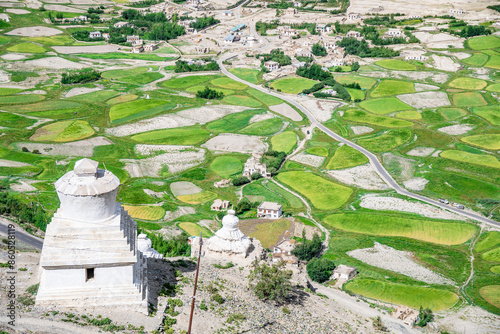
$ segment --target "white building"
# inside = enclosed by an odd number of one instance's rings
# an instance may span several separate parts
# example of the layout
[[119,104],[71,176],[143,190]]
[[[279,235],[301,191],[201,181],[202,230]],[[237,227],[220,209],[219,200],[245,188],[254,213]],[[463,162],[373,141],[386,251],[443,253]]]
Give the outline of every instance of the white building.
[[132,49],[132,53],[140,53],[144,51],[144,49],[143,45],[135,45]]
[[264,63],[264,67],[269,71],[273,71],[279,69],[279,63],[274,61],[267,61]]
[[341,264],[334,269],[333,274],[333,278],[336,279],[350,280],[350,279],[354,278],[357,273],[357,268]]
[[223,13],[225,17],[231,17],[233,16],[233,12],[231,11],[224,11]]
[[117,28],[128,27],[129,25],[129,23],[124,21],[120,21],[122,22],[118,22],[114,24],[114,27]]
[[115,305],[121,307],[132,307],[147,313],[148,300],[147,259],[138,249],[137,232],[137,224],[116,200],[120,180],[109,171],[98,169],[98,162],[88,159],[83,159],[76,162],[73,171],[68,172],[54,184],[61,204],[47,228],[40,260],[40,284],[36,299],[37,306],[56,306],[85,308],[91,306]]
[[463,9],[455,9],[453,8],[449,10],[449,14],[453,16],[457,15],[458,16],[462,15],[464,13]]
[[389,29],[386,34],[392,37],[399,37],[404,36],[404,34],[402,30],[400,29]]
[[141,41],[139,36],[134,35],[130,35],[128,36],[127,37],[127,43],[131,43],[132,45],[137,44],[139,44],[139,41]]
[[353,21],[361,19],[361,15],[358,13],[351,12],[353,13],[348,13],[347,15],[347,19]]
[[330,27],[325,24],[316,24],[315,31],[319,33],[324,33],[329,32],[331,31],[331,27]]
[[229,208],[230,202],[227,200],[216,199],[211,206],[211,210],[214,211],[219,211],[226,210]]
[[[266,165],[259,162],[260,158],[256,155],[254,155],[248,159],[245,163],[244,167],[243,176],[252,177],[250,176],[254,173],[258,173],[262,176],[266,178],[272,177],[271,176],[271,174],[267,172],[267,168]],[[279,66],[280,65],[276,62],[271,62],[278,64],[278,68]],[[268,63],[267,61],[265,64]]]
[[90,32],[89,35],[90,38],[98,38],[102,37],[101,32],[99,31],[93,31],[95,32]]
[[346,35],[346,37],[351,38],[357,38],[361,37],[361,33],[357,31],[349,31]]
[[265,201],[261,203],[257,209],[257,217],[273,219],[278,219],[282,214],[282,206],[277,203],[273,202],[267,202]]

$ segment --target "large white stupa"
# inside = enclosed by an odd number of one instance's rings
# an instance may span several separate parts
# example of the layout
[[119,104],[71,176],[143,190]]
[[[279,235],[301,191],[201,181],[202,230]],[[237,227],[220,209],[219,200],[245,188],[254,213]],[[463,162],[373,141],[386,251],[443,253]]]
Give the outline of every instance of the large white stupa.
[[[204,253],[208,257],[224,259],[230,259],[235,258],[252,260],[256,258],[261,258],[264,250],[259,241],[245,236],[238,227],[239,221],[234,210],[228,210],[227,215],[222,218],[222,228],[217,231],[214,236],[204,241],[203,247]],[[198,254],[200,237],[192,238],[191,247],[191,255],[196,257]]]
[[146,257],[138,250],[137,231],[137,224],[115,200],[120,183],[117,177],[109,171],[98,169],[98,162],[88,159],[76,161],[74,170],[67,173],[54,184],[61,204],[47,228],[40,261],[40,285],[36,300],[37,305],[48,306],[87,307],[113,305],[128,306],[138,306],[141,311],[146,312],[148,303],[147,266]]

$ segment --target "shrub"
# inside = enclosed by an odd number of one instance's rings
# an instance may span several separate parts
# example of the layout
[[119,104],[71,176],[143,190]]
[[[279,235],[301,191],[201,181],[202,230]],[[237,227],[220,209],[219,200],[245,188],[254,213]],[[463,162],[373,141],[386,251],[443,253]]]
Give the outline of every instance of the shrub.
[[29,149],[25,147],[22,147],[22,152],[29,152]]
[[262,176],[259,172],[254,172],[253,174],[252,172],[251,179],[253,180],[257,180],[263,177]]
[[416,324],[421,327],[427,326],[425,325],[430,322],[434,319],[434,316],[431,309],[428,308],[424,309],[421,307],[420,306],[419,319],[420,319],[418,323]]
[[223,304],[225,301],[223,297],[218,293],[216,293],[212,295],[211,299],[219,304]]
[[218,92],[215,90],[208,88],[210,87],[205,87],[205,89],[197,92],[196,97],[200,98],[209,99],[221,99],[224,97],[224,93],[220,92]]
[[322,243],[320,238],[318,234],[314,235],[312,240],[307,240],[305,235],[305,231],[303,231],[302,239],[303,237],[303,242],[296,247],[292,252],[293,255],[297,256],[300,260],[304,261],[308,261],[318,255],[322,248]]
[[250,270],[249,281],[249,287],[256,295],[259,299],[273,301],[278,304],[282,303],[292,293],[292,286],[290,280],[293,273],[289,270],[285,270],[285,262],[282,261],[277,264],[268,265],[264,262],[261,263],[256,260],[252,262],[252,269]]
[[200,309],[204,311],[207,311],[208,309],[207,304],[206,306],[205,300],[202,300],[200,304]]
[[100,72],[97,71],[92,69],[87,69],[79,72],[69,73],[63,73],[61,83],[64,84],[68,84],[85,83],[94,81],[98,80],[102,77],[101,76]]
[[321,283],[328,281],[331,275],[331,271],[335,268],[334,262],[328,259],[323,259],[313,258],[307,265],[306,270],[307,268],[307,273],[312,280]]
[[239,176],[232,179],[232,184],[235,186],[240,186],[248,183],[251,181],[245,176]]
[[203,64],[195,64],[197,63],[190,64],[186,61],[180,60],[178,60],[175,65],[174,72],[177,73],[186,72],[207,71],[217,71],[219,70],[219,66],[216,62],[212,60],[212,61],[202,65]]
[[327,55],[327,51],[326,50],[321,44],[317,43],[316,43],[314,44],[313,45],[311,51],[313,55],[318,56],[325,56]]

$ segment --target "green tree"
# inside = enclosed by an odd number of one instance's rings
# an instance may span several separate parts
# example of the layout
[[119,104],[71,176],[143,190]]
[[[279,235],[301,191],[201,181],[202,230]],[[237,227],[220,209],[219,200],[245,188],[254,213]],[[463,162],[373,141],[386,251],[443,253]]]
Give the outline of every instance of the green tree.
[[256,295],[259,299],[267,301],[272,301],[278,304],[283,303],[287,297],[292,293],[292,285],[290,280],[292,276],[292,271],[285,269],[285,262],[282,261],[277,264],[268,265],[264,262],[260,263],[257,259],[252,262],[252,268],[249,277],[249,287]]
[[315,43],[312,47],[311,51],[313,55],[318,56],[325,56],[327,55],[327,51],[326,50],[323,46],[318,43]]
[[434,316],[431,309],[428,308],[424,309],[421,307],[420,306],[419,318],[419,322],[416,324],[421,327],[427,326],[426,325],[426,324],[432,321],[434,317]]
[[312,280],[317,282],[322,283],[329,280],[332,271],[335,267],[334,262],[328,259],[323,258],[323,259],[314,258],[309,261],[306,268],[307,273]]
[[318,255],[322,248],[322,243],[320,238],[318,234],[314,235],[312,240],[307,240],[305,235],[305,231],[303,231],[303,242],[296,247],[292,252],[293,255],[297,256],[300,260],[305,261],[309,261]]

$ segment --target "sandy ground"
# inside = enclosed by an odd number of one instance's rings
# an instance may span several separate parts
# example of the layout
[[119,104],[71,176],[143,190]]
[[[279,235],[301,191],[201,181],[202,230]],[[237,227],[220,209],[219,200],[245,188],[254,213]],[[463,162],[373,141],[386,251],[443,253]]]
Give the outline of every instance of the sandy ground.
[[365,196],[360,203],[361,207],[369,209],[387,211],[399,211],[413,213],[421,215],[425,217],[431,218],[453,220],[465,220],[464,217],[430,205],[406,200],[394,197],[376,196]]
[[9,83],[10,81],[10,73],[6,72],[7,71],[0,70],[0,83]]
[[351,129],[355,135],[360,135],[369,133],[373,131],[373,128],[366,126],[351,126]]
[[178,206],[176,210],[172,212],[173,211],[167,211],[164,217],[165,222],[166,221],[171,221],[177,218],[187,214],[195,214],[196,210],[192,207],[186,206]]
[[456,124],[458,125],[453,125],[445,127],[439,128],[438,131],[451,135],[462,135],[474,129],[474,126],[466,124]]
[[202,145],[204,147],[212,151],[236,152],[245,153],[262,153],[266,151],[268,146],[266,143],[264,143],[260,137],[234,134],[221,134],[213,138],[212,138]]
[[23,54],[12,53],[8,53],[1,56],[0,57],[5,60],[19,60],[26,59],[27,57],[27,56]]
[[11,183],[11,184],[10,188],[14,191],[19,192],[33,192],[38,191],[38,189],[30,184],[30,181],[33,181],[31,180],[17,180],[16,183]]
[[101,90],[101,88],[97,87],[92,88],[80,87],[76,87],[78,88],[73,88],[67,92],[65,93],[65,97],[69,98],[70,97],[76,96],[92,92]]
[[407,152],[406,154],[412,156],[428,156],[434,152],[435,150],[435,148],[429,147],[417,147]]
[[9,22],[9,15],[4,13],[0,13],[0,20],[2,20],[8,22]]
[[449,311],[441,312],[443,316],[436,319],[436,323],[431,323],[432,329],[438,327],[442,330],[451,333],[464,333],[487,334],[498,333],[498,330],[500,322],[500,317],[490,313],[476,306],[465,306],[458,311],[459,312]]
[[52,36],[57,35],[62,33],[62,31],[57,29],[41,26],[33,26],[31,27],[24,27],[15,29],[9,32],[5,33],[7,35],[13,35],[25,37],[35,37]]
[[416,177],[405,181],[403,182],[403,186],[408,189],[414,191],[421,191],[425,189],[425,187],[429,181],[427,179],[423,178]]
[[442,284],[451,285],[455,283],[447,278],[428,269],[422,265],[418,264],[415,260],[415,256],[410,252],[400,251],[388,246],[375,242],[374,246],[370,248],[360,249],[354,250],[347,253],[348,255],[368,264],[373,266],[392,271],[397,272],[415,279],[421,281],[431,284]]
[[4,11],[10,13],[15,14],[29,14],[32,12],[22,9],[9,8]]
[[61,5],[57,5],[52,4],[48,5],[43,6],[48,10],[56,11],[60,12],[79,13],[86,13],[86,11],[82,9],[79,9],[67,6]]
[[331,116],[335,109],[343,105],[343,103],[339,102],[331,101],[319,100],[306,97],[300,97],[294,96],[293,99],[307,108],[319,122],[325,122],[329,120]]
[[402,101],[417,109],[430,108],[435,108],[445,106],[449,106],[450,102],[446,93],[444,92],[422,92],[418,93],[398,95],[397,97]]
[[356,186],[364,189],[373,190],[385,190],[390,188],[380,177],[369,163],[363,165],[345,169],[339,170],[327,170],[328,175],[343,183],[353,186]]
[[448,80],[450,76],[448,74],[436,72],[424,71],[381,71],[377,72],[367,72],[363,74],[365,76],[383,78],[408,79],[415,81],[425,81],[430,80],[436,83],[440,83],[440,84],[444,83]]
[[308,154],[303,151],[297,154],[290,158],[290,160],[298,162],[303,164],[308,165],[315,167],[320,167],[323,163],[326,158],[324,157]]
[[145,155],[156,155],[151,157],[143,159],[125,159],[119,160],[125,163],[124,169],[129,173],[131,177],[142,177],[146,176],[159,177],[163,167],[166,166],[169,172],[173,174],[190,168],[202,163],[205,157],[205,151],[191,146],[154,145],[136,145],[135,152]]
[[93,152],[95,147],[100,146],[113,144],[112,141],[104,137],[96,137],[92,138],[74,142],[61,144],[50,144],[22,142],[16,143],[13,145],[20,150],[22,147],[26,147],[31,151],[38,149],[41,154],[45,155],[58,156],[58,155],[65,156],[72,156],[93,157]]
[[446,49],[451,45],[456,48],[463,48],[465,39],[453,36],[449,34],[444,33],[440,33],[432,34],[427,32],[423,32],[419,31],[414,33],[415,37],[416,37],[427,47],[433,49]]
[[302,116],[296,111],[286,103],[276,105],[268,107],[271,110],[294,121],[300,121],[302,120]]
[[15,161],[10,160],[0,159],[0,167],[24,167],[31,166],[31,164]]
[[25,67],[31,69],[42,68],[55,69],[59,70],[60,69],[81,69],[87,66],[80,63],[73,62],[60,57],[46,57],[48,58],[43,58],[25,61],[24,64]]
[[450,57],[433,55],[432,56],[433,61],[430,64],[426,62],[426,66],[433,67],[440,70],[451,72],[455,72],[459,70],[461,66],[461,65],[457,63],[452,59]]
[[440,88],[440,87],[432,85],[417,83],[414,84],[416,92],[431,91],[435,90],[439,90]]
[[115,136],[121,137],[154,130],[174,128],[188,126],[198,124],[204,124],[221,118],[230,114],[240,112],[251,108],[240,106],[218,105],[209,105],[197,108],[183,110],[176,113],[163,115],[139,121],[135,123],[122,125],[117,127],[107,129],[106,132]]
[[177,196],[190,195],[198,193],[199,193],[203,191],[203,189],[194,184],[190,182],[184,181],[180,181],[178,182],[174,182],[170,184],[170,189],[174,196],[179,197]]
[[270,113],[266,113],[264,114],[259,114],[255,115],[251,118],[249,122],[250,124],[265,120],[270,119],[275,117],[275,115]]
[[63,54],[71,54],[92,53],[100,53],[119,52],[120,47],[113,45],[95,45],[93,46],[57,46],[51,47],[57,52]]

